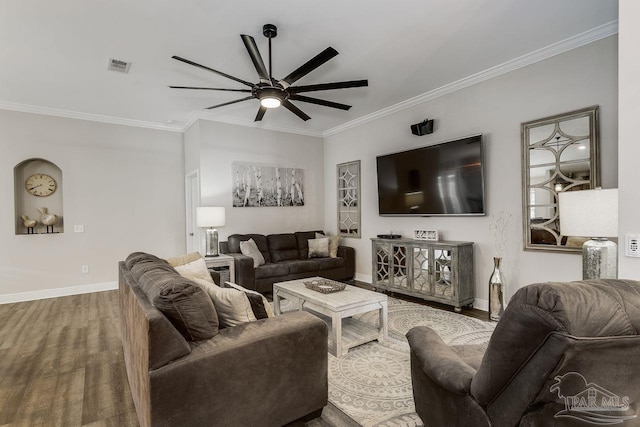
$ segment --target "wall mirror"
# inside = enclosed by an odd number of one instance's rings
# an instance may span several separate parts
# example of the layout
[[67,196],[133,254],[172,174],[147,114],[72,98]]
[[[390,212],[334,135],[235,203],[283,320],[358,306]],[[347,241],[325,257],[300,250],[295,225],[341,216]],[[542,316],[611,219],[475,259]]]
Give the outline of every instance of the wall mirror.
[[580,110],[528,122],[521,124],[523,163],[523,216],[524,250],[534,250],[580,252],[583,243],[587,238],[563,236],[559,226],[558,193],[595,188],[599,184],[598,159],[598,107],[594,106]]
[[358,160],[337,165],[337,195],[338,199],[337,208],[337,227],[339,236],[348,237],[355,237],[359,238],[361,235],[360,212],[360,161]]

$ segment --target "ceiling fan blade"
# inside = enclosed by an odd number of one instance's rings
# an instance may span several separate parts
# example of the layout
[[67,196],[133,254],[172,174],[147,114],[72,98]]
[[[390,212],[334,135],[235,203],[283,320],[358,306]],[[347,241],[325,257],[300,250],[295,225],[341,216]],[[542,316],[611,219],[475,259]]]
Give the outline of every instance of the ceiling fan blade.
[[254,122],[261,121],[264,116],[265,112],[266,112],[267,108],[261,105],[256,116],[254,120]]
[[269,74],[263,61],[260,53],[253,37],[248,35],[241,35],[241,37],[252,61],[261,80],[264,80],[270,83],[271,82]]
[[354,81],[349,81],[330,83],[311,85],[304,86],[290,87],[286,90],[291,93],[296,93],[314,91],[318,91],[327,90],[348,88],[368,86],[368,80],[356,80]]
[[339,55],[337,51],[331,47],[329,47],[323,51],[291,73],[280,81],[281,83],[285,81],[287,85],[290,85],[304,76],[317,68],[337,55]]
[[316,98],[313,98],[295,94],[294,94],[289,97],[289,99],[304,102],[335,108],[345,110],[349,110],[352,106],[344,104],[328,101]]
[[236,103],[255,98],[253,96],[249,96],[249,97],[244,98],[227,102],[222,104],[215,105],[210,107],[206,107],[206,109],[212,109],[225,106]]
[[306,121],[310,119],[311,118],[307,115],[297,107],[287,100],[283,100],[285,101],[282,101],[282,106],[283,106],[295,114],[303,120]]
[[178,89],[185,89],[206,90],[226,91],[239,92],[252,92],[252,90],[250,89],[239,89],[221,88],[201,87],[179,86],[168,86],[169,88]]
[[222,76],[238,82],[246,85],[253,88],[255,84],[246,81],[232,76],[214,69],[205,66],[194,62],[184,58],[179,57],[174,55],[172,58],[190,65],[198,67],[212,72]]

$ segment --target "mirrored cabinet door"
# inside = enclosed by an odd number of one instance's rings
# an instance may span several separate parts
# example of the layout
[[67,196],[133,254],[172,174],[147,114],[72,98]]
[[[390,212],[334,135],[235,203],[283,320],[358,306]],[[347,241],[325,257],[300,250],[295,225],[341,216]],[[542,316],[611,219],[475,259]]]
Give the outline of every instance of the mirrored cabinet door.
[[524,250],[538,250],[580,252],[582,243],[588,238],[579,236],[564,236],[559,226],[558,193],[595,188],[599,184],[598,163],[598,106],[524,123],[521,125],[523,158],[523,216]]

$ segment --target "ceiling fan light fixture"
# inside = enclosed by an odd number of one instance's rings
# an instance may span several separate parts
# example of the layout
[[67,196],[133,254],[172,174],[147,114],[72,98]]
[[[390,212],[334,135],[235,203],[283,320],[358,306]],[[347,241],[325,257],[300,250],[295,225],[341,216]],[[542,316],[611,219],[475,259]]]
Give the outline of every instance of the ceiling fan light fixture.
[[273,88],[265,88],[260,91],[258,95],[261,105],[266,108],[278,108],[286,97],[286,93],[284,91]]
[[281,101],[279,98],[271,96],[266,96],[260,99],[260,101],[261,105],[266,108],[276,108],[280,106],[281,105]]

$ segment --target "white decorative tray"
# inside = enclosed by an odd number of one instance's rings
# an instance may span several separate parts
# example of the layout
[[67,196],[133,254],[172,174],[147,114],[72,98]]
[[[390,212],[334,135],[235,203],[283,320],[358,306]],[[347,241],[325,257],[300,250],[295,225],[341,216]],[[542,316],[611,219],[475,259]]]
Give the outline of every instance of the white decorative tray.
[[317,280],[303,281],[304,285],[309,289],[322,293],[330,293],[340,291],[345,289],[346,285],[347,284],[328,279],[321,279]]

